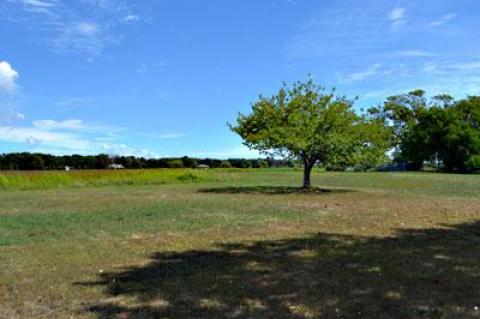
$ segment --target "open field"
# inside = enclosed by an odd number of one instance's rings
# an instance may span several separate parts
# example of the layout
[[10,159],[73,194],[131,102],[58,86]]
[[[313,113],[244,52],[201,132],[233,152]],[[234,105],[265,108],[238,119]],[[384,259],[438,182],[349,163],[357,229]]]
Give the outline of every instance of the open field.
[[0,318],[480,318],[480,175],[465,175],[418,173],[313,173],[313,184],[321,187],[309,193],[297,191],[303,173],[297,170],[279,169],[226,170],[193,170],[111,171],[7,173],[0,176]]

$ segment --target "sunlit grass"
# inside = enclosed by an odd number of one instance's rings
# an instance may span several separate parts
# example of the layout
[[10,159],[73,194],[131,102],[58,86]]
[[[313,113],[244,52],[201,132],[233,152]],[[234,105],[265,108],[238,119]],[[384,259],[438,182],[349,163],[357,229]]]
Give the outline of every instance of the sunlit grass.
[[[312,183],[319,188],[309,192],[300,191],[302,170],[271,169],[158,170],[131,171],[13,172],[2,174],[9,184],[0,194],[0,318],[225,318],[225,312],[248,311],[238,318],[288,317],[297,318],[335,318],[336,308],[343,317],[349,318],[352,310],[365,309],[370,318],[425,318],[472,314],[475,296],[472,292],[480,289],[473,278],[478,278],[478,221],[480,217],[480,175],[467,175],[416,173],[339,173],[314,171]],[[436,291],[437,299],[431,297],[430,291]],[[457,225],[470,225],[464,229]]]
[[211,175],[199,170],[183,169],[156,169],[154,170],[90,170],[66,172],[56,171],[13,172],[4,172],[0,173],[0,189],[9,190],[47,189],[54,188],[77,187],[120,185],[149,185],[168,184],[186,182],[195,182],[211,180]]

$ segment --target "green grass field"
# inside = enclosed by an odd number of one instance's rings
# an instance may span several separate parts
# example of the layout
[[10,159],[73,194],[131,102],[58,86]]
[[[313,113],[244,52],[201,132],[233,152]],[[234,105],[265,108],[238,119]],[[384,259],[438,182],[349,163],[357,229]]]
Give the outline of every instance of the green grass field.
[[331,318],[480,318],[480,175],[464,175],[421,173],[334,173],[314,172],[313,181],[319,188],[307,193],[297,190],[302,174],[300,170],[280,169],[220,170],[192,170],[104,171],[0,173],[0,318]]

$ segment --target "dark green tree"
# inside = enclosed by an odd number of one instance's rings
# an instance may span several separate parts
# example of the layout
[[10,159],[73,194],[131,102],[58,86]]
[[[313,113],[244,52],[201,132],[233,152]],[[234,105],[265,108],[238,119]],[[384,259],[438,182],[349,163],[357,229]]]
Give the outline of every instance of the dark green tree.
[[412,169],[418,170],[427,162],[438,164],[448,171],[466,172],[480,169],[480,97],[471,97],[457,102],[450,96],[445,94],[436,96],[429,101],[425,98],[425,91],[417,90],[404,95],[389,97],[382,108],[375,108],[375,114],[382,114],[391,124],[395,137],[396,152],[395,154],[396,160],[408,162]]

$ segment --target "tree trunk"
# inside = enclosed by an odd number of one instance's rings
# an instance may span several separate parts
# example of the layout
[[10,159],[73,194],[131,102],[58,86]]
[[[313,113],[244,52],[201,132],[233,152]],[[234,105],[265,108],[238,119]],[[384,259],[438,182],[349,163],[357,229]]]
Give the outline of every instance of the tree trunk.
[[303,188],[310,188],[311,186],[311,172],[315,162],[313,161],[308,161],[308,159],[305,159],[304,162],[304,173],[303,184]]

